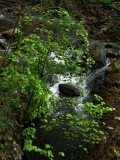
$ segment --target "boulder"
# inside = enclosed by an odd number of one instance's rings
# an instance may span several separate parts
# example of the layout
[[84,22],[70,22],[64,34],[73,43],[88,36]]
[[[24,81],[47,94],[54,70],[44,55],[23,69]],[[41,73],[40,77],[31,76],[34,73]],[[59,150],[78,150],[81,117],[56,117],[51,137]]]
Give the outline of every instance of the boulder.
[[91,46],[89,50],[90,56],[91,57],[96,61],[99,62],[101,61],[101,54],[99,46],[95,45],[93,46]]
[[69,84],[59,84],[59,89],[60,93],[64,94],[68,96],[80,96],[80,91],[76,86]]
[[16,36],[15,32],[18,30],[16,28],[15,30],[13,29],[6,31],[2,33],[2,37],[3,37],[8,40],[12,39],[13,37],[13,41],[16,37]]
[[8,30],[9,30],[14,27],[14,21],[12,19],[8,18],[5,16],[1,14],[0,15],[0,33],[4,32]]
[[113,45],[108,43],[108,44],[105,45],[105,48],[112,48],[113,46]]
[[91,47],[90,45],[89,54],[90,52],[90,57],[93,58],[94,62],[95,60],[95,64],[92,66],[92,70],[103,67],[105,62],[101,57],[101,53],[100,48],[98,45],[92,45]]
[[112,64],[108,67],[105,73],[105,84],[108,85],[112,85],[117,87],[120,86],[120,59],[117,60]]
[[49,85],[51,88],[55,83],[54,78],[50,75],[48,75],[45,80]]
[[111,49],[108,49],[106,52],[106,56],[110,58],[117,58],[117,53],[113,53],[115,52]]

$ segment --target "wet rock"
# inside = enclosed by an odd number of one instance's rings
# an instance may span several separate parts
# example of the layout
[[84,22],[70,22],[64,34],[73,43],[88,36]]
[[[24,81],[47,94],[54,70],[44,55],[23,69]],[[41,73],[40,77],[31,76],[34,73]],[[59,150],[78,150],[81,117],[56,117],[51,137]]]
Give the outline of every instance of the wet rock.
[[94,80],[92,92],[95,93],[99,88],[99,90],[103,88],[104,74],[99,74],[101,75],[96,76],[95,80]]
[[3,14],[0,14],[0,32],[5,32],[3,31],[10,30],[12,27],[13,29],[14,24],[14,20],[10,18],[5,17]]
[[106,52],[106,56],[110,58],[117,58],[117,53],[113,53],[115,52],[111,49],[108,49]]
[[59,84],[59,91],[63,94],[67,95],[68,96],[80,96],[80,91],[76,86],[68,84]]
[[106,43],[105,48],[112,48],[114,46],[111,44],[107,44]]
[[117,60],[112,64],[108,67],[105,73],[105,84],[108,85],[112,85],[118,87],[120,84],[120,59]]
[[14,158],[14,159],[18,160],[22,160],[22,156],[21,147],[14,139],[12,147],[12,151],[11,151]]
[[100,51],[99,46],[95,45],[96,46],[91,46],[90,49],[89,53],[90,51],[90,55],[95,61],[99,62],[101,59],[101,55]]
[[5,50],[5,45],[4,44],[0,42],[0,48],[3,50]]
[[95,63],[92,68],[92,70],[98,68],[100,68],[104,66],[104,63],[102,59],[101,58],[101,54],[99,46],[95,45],[91,46],[90,45],[89,54],[90,52],[90,57],[93,58],[94,62],[95,60]]
[[2,33],[2,37],[3,37],[8,40],[12,39],[13,37],[13,41],[16,37],[16,36],[15,32],[18,30],[16,28],[15,30],[13,29],[6,31]]
[[51,88],[55,83],[54,78],[50,75],[48,75],[45,80],[49,85]]

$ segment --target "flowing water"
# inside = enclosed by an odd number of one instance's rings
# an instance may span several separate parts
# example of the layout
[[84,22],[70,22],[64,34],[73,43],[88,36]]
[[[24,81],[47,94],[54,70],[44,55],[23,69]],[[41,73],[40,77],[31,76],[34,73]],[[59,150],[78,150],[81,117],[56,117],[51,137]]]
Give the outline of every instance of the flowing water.
[[[87,101],[92,102],[94,99],[93,93],[98,89],[102,88],[104,80],[105,75],[105,71],[111,63],[115,61],[117,59],[115,58],[107,58],[106,56],[106,52],[108,48],[104,47],[109,43],[104,40],[90,40],[90,45],[95,44],[99,47],[101,56],[101,61],[103,65],[99,67],[94,69],[90,74],[83,74],[83,80],[81,84],[77,86],[80,90],[82,90],[81,89],[85,91],[85,96],[83,97],[84,96],[73,97],[77,100],[75,101],[79,101],[83,102],[80,104],[82,105]],[[77,141],[72,141],[70,146],[67,146],[67,141],[64,137],[64,133],[62,132],[61,127],[56,127],[58,128],[55,128],[43,137],[42,141],[51,145],[54,149],[55,160],[85,160],[86,158],[86,153],[79,149],[75,149],[71,147],[72,145],[76,145],[77,146],[79,142]],[[59,84],[67,83],[72,82],[73,85],[76,85],[79,81],[79,77],[73,76],[70,80],[68,75],[57,75],[57,78],[58,82],[54,84],[54,83],[50,84],[50,89],[55,97],[59,97],[60,99],[61,104],[57,104],[57,108],[55,111],[51,112],[51,118],[57,118],[61,116],[61,115],[65,115],[67,113],[76,114],[80,114],[82,109],[77,103],[71,103],[71,107],[70,105],[69,107],[64,99],[64,95],[61,95],[59,91]],[[111,42],[109,42],[113,47],[114,52],[117,52],[118,54],[119,48],[120,50],[119,44]],[[60,157],[58,154],[60,151],[65,153],[67,155],[64,157]],[[55,59],[56,63],[60,63],[56,57]],[[53,52],[51,56],[55,56]],[[62,63],[64,63],[63,60]],[[84,144],[85,146],[87,145],[85,144]],[[64,123],[63,126],[65,125]]]
[[[107,58],[106,55],[106,50],[105,46],[106,42],[104,41],[95,40],[97,41],[90,40],[92,41],[91,43],[98,45],[98,46],[100,50],[101,56],[101,60],[99,60],[103,63],[103,67],[95,69],[89,74],[83,74],[83,80],[82,80],[80,85],[77,85],[77,88],[81,89],[79,90],[84,90],[85,92],[84,96],[81,96],[75,97],[76,101],[78,100],[79,101],[83,102],[83,103],[88,100],[88,101],[90,100],[91,92],[94,89],[92,88],[96,88],[97,89],[99,85],[100,82],[102,86],[102,84],[104,79],[104,75],[105,71],[110,64],[114,61],[115,61],[115,58]],[[70,82],[71,83],[74,85],[76,85],[80,80],[80,78],[75,76],[73,76],[70,80],[69,75],[57,75],[57,78],[58,82],[51,86],[50,89],[54,95],[56,97],[60,97],[59,87],[59,83],[60,84],[66,83],[65,84]],[[77,104],[73,106],[75,110],[77,113],[80,109],[81,110],[79,106],[78,107]],[[56,111],[53,116],[58,114],[59,115],[61,114],[59,113],[63,114],[62,107],[60,111],[57,113]],[[56,60],[55,58],[56,63],[60,63],[59,62],[56,57]],[[53,52],[52,55],[53,56],[54,56]],[[63,96],[61,98],[65,96],[63,94]],[[60,108],[59,106],[59,108],[58,111]]]

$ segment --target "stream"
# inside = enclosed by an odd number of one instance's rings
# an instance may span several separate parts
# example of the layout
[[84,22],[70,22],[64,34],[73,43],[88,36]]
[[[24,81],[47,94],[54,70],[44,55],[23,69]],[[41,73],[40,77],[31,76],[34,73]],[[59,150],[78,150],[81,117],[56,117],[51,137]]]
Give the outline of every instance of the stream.
[[[104,84],[105,72],[109,65],[113,63],[117,58],[117,57],[112,58],[106,55],[107,50],[112,49],[116,56],[116,53],[117,55],[120,48],[119,44],[115,42],[115,43],[111,41],[107,42],[109,40],[101,40],[97,39],[93,40],[91,39],[88,41],[90,42],[90,46],[95,45],[99,48],[100,52],[100,57],[99,62],[103,65],[95,65],[98,66],[94,68],[90,74],[83,73],[83,80],[81,84],[76,87],[85,91],[85,96],[78,96],[74,97],[76,101],[80,101],[81,103],[82,104],[72,103],[71,102],[71,106],[67,105],[65,98],[64,100],[65,95],[60,93],[59,88],[59,84],[64,84],[71,82],[74,86],[79,81],[79,77],[73,76],[71,80],[69,80],[68,76],[60,75],[56,76],[59,82],[55,83],[50,81],[49,83],[50,89],[55,97],[59,97],[60,101],[59,99],[60,104],[58,103],[55,111],[52,111],[51,114],[50,119],[55,118],[59,118],[59,117],[68,113],[74,114],[81,114],[81,112],[82,108],[78,105],[82,105],[86,102],[93,102],[94,100],[94,92],[95,94],[98,89],[103,89]],[[65,123],[62,126],[54,128],[53,130],[48,132],[47,134],[43,133],[43,136],[39,137],[40,132],[39,130],[37,134],[39,138],[39,142],[37,142],[37,146],[43,145],[40,141],[44,142],[44,144],[49,144],[54,148],[53,153],[55,157],[53,158],[56,160],[84,160],[88,157],[86,157],[86,152],[85,152],[78,148],[73,148],[70,146],[77,146],[82,138],[83,137],[79,137],[77,141],[71,141],[69,145],[67,145],[68,141],[64,138],[64,134],[61,128],[64,127]],[[58,155],[58,152],[64,152],[66,156],[62,157]],[[35,156],[34,153],[31,155],[36,157],[35,159],[38,160],[39,158],[38,154]],[[83,145],[85,148],[87,144],[84,143]],[[69,132],[72,129],[68,128]],[[56,62],[59,63],[57,60],[56,58]],[[32,157],[31,160],[33,159]]]

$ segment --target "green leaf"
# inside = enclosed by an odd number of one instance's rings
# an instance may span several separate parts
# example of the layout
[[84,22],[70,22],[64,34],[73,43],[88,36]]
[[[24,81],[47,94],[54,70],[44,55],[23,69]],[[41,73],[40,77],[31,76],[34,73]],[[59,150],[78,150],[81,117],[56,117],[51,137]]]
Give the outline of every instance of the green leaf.
[[120,157],[120,153],[114,148],[114,151],[118,158]]
[[81,148],[83,146],[81,145],[77,146]]
[[115,128],[111,127],[107,127],[108,129],[113,130]]
[[103,136],[103,139],[106,140],[106,136]]
[[64,157],[65,155],[63,152],[59,152],[59,156],[60,155]]
[[87,151],[87,148],[83,148],[84,151]]
[[52,147],[48,144],[46,144],[45,147],[47,149],[51,148]]
[[104,132],[103,131],[99,131],[99,134],[104,134]]
[[114,117],[114,119],[119,120],[120,120],[120,117]]
[[73,117],[72,114],[68,113],[67,112],[66,117],[71,118]]

